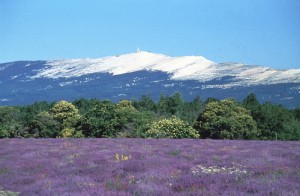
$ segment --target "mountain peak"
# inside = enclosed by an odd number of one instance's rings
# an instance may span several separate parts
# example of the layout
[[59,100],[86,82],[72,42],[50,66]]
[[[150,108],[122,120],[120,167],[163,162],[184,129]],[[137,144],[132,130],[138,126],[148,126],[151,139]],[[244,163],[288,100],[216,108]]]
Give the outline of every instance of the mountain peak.
[[80,76],[93,73],[110,73],[116,75],[134,72],[143,70],[162,71],[174,74],[174,78],[181,78],[193,74],[198,71],[202,70],[215,63],[201,56],[194,56],[172,57],[160,54],[137,50],[137,52],[133,53],[126,54],[106,57],[102,58],[94,59],[70,59],[47,61],[47,67],[39,71],[37,75],[33,78],[47,77],[45,78],[61,78],[59,77],[67,78]]
[[271,94],[272,98],[280,103],[287,102],[293,104],[299,105],[300,89],[300,69],[281,70],[260,66],[247,65],[239,63],[216,63],[201,56],[185,56],[173,57],[161,54],[137,50],[136,52],[125,54],[92,59],[88,58],[84,59],[68,59],[45,61],[27,61],[11,62],[0,64],[0,89],[2,90],[0,96],[0,103],[22,103],[24,95],[27,100],[34,99],[34,101],[44,99],[51,100],[55,100],[59,97],[78,98],[85,96],[92,97],[112,98],[114,99],[135,97],[147,93],[152,93],[157,95],[161,92],[170,92],[181,91],[187,96],[191,97],[197,94],[205,96],[222,96],[227,93],[227,97],[247,95],[250,92],[259,92],[261,97],[265,100],[265,95]]
[[99,73],[110,73],[114,75],[118,75],[145,70],[152,71],[161,71],[170,74],[171,79],[178,80],[197,80],[203,82],[225,77],[232,77],[235,82],[231,85],[245,85],[268,84],[286,83],[289,82],[296,83],[300,82],[300,69],[288,70],[281,70],[271,69],[267,67],[259,66],[252,66],[239,63],[216,63],[201,56],[188,56],[174,57],[138,50],[132,53],[101,58],[93,59],[70,59],[47,61],[45,68],[39,70],[33,78],[68,78],[77,77],[90,74]]

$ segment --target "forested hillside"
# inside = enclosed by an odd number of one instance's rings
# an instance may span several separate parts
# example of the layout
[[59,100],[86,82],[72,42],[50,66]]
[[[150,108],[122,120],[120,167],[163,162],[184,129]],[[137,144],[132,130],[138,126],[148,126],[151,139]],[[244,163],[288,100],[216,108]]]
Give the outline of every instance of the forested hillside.
[[108,137],[133,138],[131,137],[144,138],[200,138],[223,139],[248,139],[275,140],[300,140],[300,107],[293,109],[288,109],[281,105],[276,105],[269,102],[263,103],[259,103],[254,94],[251,94],[241,102],[238,102],[233,99],[217,100],[213,98],[209,98],[203,101],[199,96],[188,102],[183,99],[180,93],[176,93],[171,96],[161,94],[159,101],[155,102],[152,100],[151,96],[145,95],[138,100],[123,100],[116,103],[108,100],[90,99],[81,99],[70,102],[64,101],[48,103],[49,102],[37,102],[31,105],[23,106],[4,106],[0,107],[0,138],[8,137],[13,138],[17,137],[54,138],[60,138],[73,137],[77,138],[86,137],[94,137],[99,138]]

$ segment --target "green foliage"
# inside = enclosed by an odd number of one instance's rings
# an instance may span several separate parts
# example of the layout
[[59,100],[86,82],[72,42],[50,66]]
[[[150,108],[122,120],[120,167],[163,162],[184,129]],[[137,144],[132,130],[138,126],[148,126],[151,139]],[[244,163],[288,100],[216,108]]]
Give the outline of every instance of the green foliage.
[[19,108],[13,107],[0,107],[0,124],[10,124],[14,121],[18,119],[19,119],[20,113],[20,112]]
[[179,111],[177,116],[182,120],[186,122],[190,125],[192,126],[195,122],[197,118],[201,112],[202,108],[202,102],[200,97],[198,95],[193,101],[189,102],[184,102],[181,107]]
[[109,101],[98,101],[88,113],[84,116],[81,127],[83,131],[83,134],[87,137],[114,137],[120,128],[118,122],[116,110],[116,105]]
[[258,124],[258,128],[261,130],[261,134],[260,138],[265,139],[290,140],[299,140],[300,138],[300,125],[299,121],[296,120],[291,112],[287,109],[280,105],[274,105],[268,102],[260,106],[256,112],[254,118]]
[[[201,133],[202,138],[225,139],[244,139],[293,140],[300,140],[300,107],[290,110],[282,106],[269,103],[260,104],[254,94],[249,94],[241,104],[231,100],[226,100],[220,101],[213,98],[208,98],[203,104],[199,96],[190,102],[184,101],[180,93],[176,93],[172,95],[167,95],[161,94],[158,102],[154,102],[149,95],[142,96],[140,100],[131,101],[127,100],[123,100],[117,103],[95,99],[85,99],[75,100],[73,104],[66,101],[62,101],[57,103],[37,102],[27,106],[12,106],[0,107],[0,138],[7,137],[107,137],[149,137],[149,131],[156,131],[160,129],[154,130],[153,125],[164,119],[170,120],[175,117],[188,125],[193,126]],[[159,132],[159,137],[174,137],[171,135],[163,135]]]
[[76,131],[75,128],[71,128],[67,127],[65,128],[59,133],[59,137],[62,138],[84,138],[84,136],[81,131]]
[[219,100],[215,98],[209,97],[205,100],[204,105],[208,105],[206,104],[213,102],[218,102]]
[[0,107],[0,137],[20,137],[21,135],[21,122],[20,115],[21,117],[20,110],[18,107],[12,107],[8,106],[10,107]]
[[300,140],[300,127],[299,116],[300,112],[297,108],[293,110],[289,110],[281,105],[275,105],[269,102],[265,103],[261,105],[257,100],[254,94],[249,94],[243,102],[243,106],[250,111],[253,118],[257,123],[257,126],[260,131],[259,139],[272,140]]
[[132,133],[132,137],[138,137],[145,138],[147,137],[146,133],[150,128],[152,123],[157,119],[156,115],[152,112],[146,111],[141,111],[143,112],[138,112],[134,121],[134,132]]
[[157,110],[160,115],[165,115],[169,116],[176,115],[178,114],[180,110],[183,105],[184,102],[182,97],[180,93],[177,92],[171,96],[166,96],[162,94],[161,93],[160,98],[157,106]]
[[120,102],[116,104],[116,108],[119,109],[129,109],[135,111],[137,110],[133,107],[133,106],[132,102],[128,100],[121,100]]
[[60,131],[59,136],[62,137],[74,137],[72,136],[76,133],[75,128],[78,127],[81,119],[81,117],[78,110],[73,104],[63,100],[57,103],[52,107],[50,111],[53,116],[53,119],[60,123]]
[[31,133],[33,137],[41,137],[45,138],[52,137],[57,137],[60,131],[60,124],[52,117],[54,116],[48,113],[50,112],[42,112],[35,116],[30,125],[30,133]]
[[71,138],[75,132],[75,130],[76,129],[67,127],[65,128],[60,132],[59,136],[63,138]]
[[152,124],[150,129],[146,132],[148,137],[159,138],[199,138],[199,134],[189,125],[185,122],[176,117],[173,117],[169,119],[163,119]]
[[134,104],[136,108],[144,111],[154,111],[156,110],[156,106],[155,102],[151,99],[150,95],[144,95],[140,98],[142,99],[138,102],[134,102],[136,103]]
[[3,127],[3,125],[0,125],[0,138],[10,137],[9,136],[9,132],[5,129],[7,128]]
[[84,138],[85,137],[82,132],[83,131],[75,131],[75,133],[71,136],[74,138]]
[[97,99],[93,99],[89,100],[89,99],[82,98],[78,100],[76,100],[73,102],[72,102],[75,107],[78,108],[80,114],[82,115],[86,114],[95,103],[96,101],[97,103]]
[[127,124],[133,123],[135,118],[137,118],[136,113],[137,115],[137,111],[136,108],[134,108],[131,101],[125,100],[123,100],[118,103],[117,103],[114,111],[115,111],[118,123],[120,129],[123,130]]
[[253,111],[257,109],[258,109],[258,108],[260,105],[259,101],[257,99],[255,94],[254,93],[250,93],[243,101],[242,103],[244,108],[251,110],[249,111]]
[[116,104],[116,108],[115,110],[117,119],[118,129],[119,129],[117,134],[118,134],[119,137],[133,137],[136,135],[135,132],[135,122],[139,117],[139,113],[135,107],[133,107],[133,105],[131,101],[125,100],[123,100]]
[[173,94],[172,96],[168,97],[167,102],[167,112],[171,114],[172,115],[177,115],[182,106],[184,102],[181,94],[177,92],[178,93]]
[[292,111],[295,119],[299,121],[300,121],[300,107],[298,107],[293,110]]
[[122,130],[118,133],[118,137],[137,138],[145,138],[147,137],[146,132],[150,129],[152,122],[156,120],[157,119],[156,115],[152,112],[144,111],[136,111],[129,120],[125,123],[123,122]]
[[255,121],[253,119],[250,115],[247,110],[240,106],[233,100],[225,100],[217,102],[210,102],[207,104],[203,113],[199,115],[195,128],[199,131],[202,138],[223,139],[253,139],[257,138],[258,133]]
[[54,119],[55,119],[61,123],[65,122],[63,121],[69,118],[78,118],[79,113],[78,110],[73,104],[63,100],[54,105],[54,107],[50,110],[53,115]]
[[53,103],[50,103],[50,104],[45,101],[41,102],[35,102],[34,104],[26,106],[19,107],[20,109],[20,117],[23,125],[24,124],[26,126],[30,124],[33,118],[37,115],[42,112],[47,112],[53,107]]

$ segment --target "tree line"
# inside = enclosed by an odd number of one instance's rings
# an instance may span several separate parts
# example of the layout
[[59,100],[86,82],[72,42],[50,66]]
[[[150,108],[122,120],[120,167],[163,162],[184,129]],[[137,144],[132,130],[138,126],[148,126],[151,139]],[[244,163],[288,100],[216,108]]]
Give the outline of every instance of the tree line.
[[66,101],[54,102],[49,103],[44,101],[25,106],[0,106],[0,138],[32,137],[37,138],[65,138],[72,137],[76,138],[91,137],[101,138],[108,137],[116,137],[123,138],[128,137],[151,138],[195,138],[228,139],[241,139],[280,140],[300,140],[300,107],[293,109],[288,109],[283,106],[268,102],[261,104],[257,99],[255,94],[249,94],[241,103],[233,99],[218,100],[213,98],[209,98],[204,101],[198,96],[191,101],[185,101],[180,93],[176,93],[170,96],[162,94],[157,102],[153,101],[150,95],[144,95],[138,100],[122,100],[116,103],[109,100],[89,99],[81,99],[70,102]]

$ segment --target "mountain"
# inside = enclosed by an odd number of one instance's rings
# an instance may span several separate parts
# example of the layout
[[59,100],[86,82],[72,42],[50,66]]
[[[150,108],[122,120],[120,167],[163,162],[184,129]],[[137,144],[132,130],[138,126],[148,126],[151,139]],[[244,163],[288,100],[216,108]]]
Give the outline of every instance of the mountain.
[[142,95],[147,94],[151,95],[154,99],[158,99],[160,93],[171,94],[177,91],[181,92],[186,100],[190,100],[199,95],[204,99],[208,97],[213,97],[221,99],[229,97],[233,97],[239,100],[243,99],[251,92],[255,93],[262,102],[266,101],[270,101],[290,107],[300,106],[300,69],[279,70],[267,67],[247,65],[239,63],[216,63],[201,56],[194,56],[172,57],[164,55],[141,51],[134,53],[127,54],[94,59],[68,59],[45,61],[21,61],[5,63],[0,64],[0,105],[11,105],[28,104],[38,101],[54,101],[63,99],[70,100],[82,98],[94,98],[109,99],[115,101],[122,99],[139,99]]

